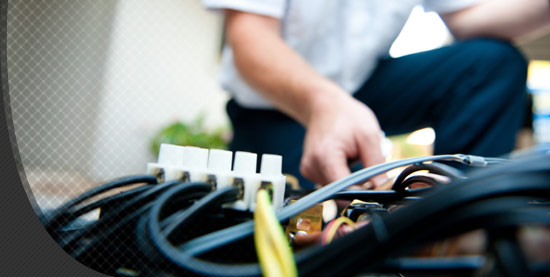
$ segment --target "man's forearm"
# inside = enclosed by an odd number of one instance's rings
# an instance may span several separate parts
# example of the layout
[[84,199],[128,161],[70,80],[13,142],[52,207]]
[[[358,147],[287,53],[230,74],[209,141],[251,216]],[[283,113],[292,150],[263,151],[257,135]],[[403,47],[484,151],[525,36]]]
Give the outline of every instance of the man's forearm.
[[275,19],[247,13],[228,11],[226,15],[226,21],[228,40],[233,50],[235,63],[242,77],[266,98],[280,109],[304,125],[308,123],[314,107],[321,101],[327,101],[347,94],[342,89],[331,81],[320,75],[280,38],[279,22]]
[[531,36],[541,32],[550,31],[550,0],[489,0],[480,3],[472,7],[459,11],[441,15],[443,19],[455,37],[462,39],[477,37],[492,37],[510,40],[516,40]]
[[[233,49],[235,65],[244,79],[279,109],[291,116],[306,127],[300,169],[301,175],[318,184],[327,184],[351,173],[347,162],[351,160],[360,160],[366,168],[384,161],[380,147],[380,127],[374,113],[365,105],[358,101],[332,81],[320,75],[280,37],[279,21],[273,18],[227,10],[226,17],[228,40]],[[384,182],[384,176],[376,176],[372,181],[376,187]]]

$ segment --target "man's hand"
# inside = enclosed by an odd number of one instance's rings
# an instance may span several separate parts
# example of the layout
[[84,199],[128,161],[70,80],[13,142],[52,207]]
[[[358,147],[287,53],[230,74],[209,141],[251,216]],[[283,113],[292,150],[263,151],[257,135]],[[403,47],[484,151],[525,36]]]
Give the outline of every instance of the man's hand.
[[[301,123],[307,130],[301,167],[302,173],[306,178],[323,185],[350,174],[348,165],[350,161],[361,160],[364,166],[370,166],[384,161],[381,153],[380,140],[380,128],[374,115],[369,108],[353,98],[345,91],[332,81],[320,75],[281,38],[280,23],[278,19],[244,12],[226,10],[226,27],[228,40],[232,48],[236,66],[243,78],[252,86],[279,109]],[[383,182],[380,177],[372,183],[379,185]]]
[[[380,135],[381,131],[377,120],[373,112],[365,105],[345,93],[335,93],[333,97],[327,97],[321,94],[310,103],[311,114],[306,126],[307,131],[304,143],[304,150],[300,169],[303,176],[317,183],[324,185],[350,174],[349,162],[359,160],[367,167],[384,162],[380,144]],[[376,188],[385,181],[381,175],[371,181]]]

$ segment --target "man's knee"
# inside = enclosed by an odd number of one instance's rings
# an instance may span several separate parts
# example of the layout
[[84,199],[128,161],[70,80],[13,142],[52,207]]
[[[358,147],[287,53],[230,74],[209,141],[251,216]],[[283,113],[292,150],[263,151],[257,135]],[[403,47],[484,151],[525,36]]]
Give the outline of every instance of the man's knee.
[[495,39],[476,39],[464,43],[468,50],[468,52],[477,57],[478,66],[487,70],[486,74],[496,74],[495,78],[501,78],[520,82],[523,81],[521,85],[525,85],[525,81],[527,73],[527,61],[521,52],[514,46],[511,43]]
[[475,61],[472,65],[473,71],[478,79],[481,85],[488,88],[484,91],[492,96],[492,101],[501,101],[510,104],[510,101],[521,101],[525,96],[525,89],[527,73],[527,61],[521,52],[510,43],[504,41],[493,39],[475,39],[464,43],[466,53],[475,56]]

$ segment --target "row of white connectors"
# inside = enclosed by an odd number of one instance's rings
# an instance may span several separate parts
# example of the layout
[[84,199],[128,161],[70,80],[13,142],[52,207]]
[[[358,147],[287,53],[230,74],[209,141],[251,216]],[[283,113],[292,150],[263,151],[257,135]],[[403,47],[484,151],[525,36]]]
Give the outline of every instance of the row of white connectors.
[[235,209],[255,211],[256,203],[256,193],[261,188],[267,189],[271,196],[273,208],[278,209],[283,205],[286,177],[281,173],[282,165],[282,156],[263,153],[262,157],[260,173],[256,173],[257,154],[246,152],[235,152],[234,163],[232,163],[234,154],[230,151],[215,149],[206,149],[189,146],[182,146],[167,144],[161,144],[157,163],[147,163],[147,173],[157,176],[161,182],[173,180],[181,180],[185,182],[206,182],[212,184],[215,189],[219,189],[231,186],[237,187],[240,191],[237,201],[226,205]]

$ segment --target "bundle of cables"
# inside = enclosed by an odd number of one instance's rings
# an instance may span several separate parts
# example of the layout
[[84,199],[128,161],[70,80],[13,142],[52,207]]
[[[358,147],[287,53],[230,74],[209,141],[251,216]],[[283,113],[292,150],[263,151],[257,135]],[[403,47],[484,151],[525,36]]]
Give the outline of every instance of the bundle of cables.
[[[549,206],[550,198],[550,152],[542,151],[518,160],[509,160],[462,155],[448,155],[412,158],[379,165],[361,170],[313,192],[282,208],[275,213],[271,207],[268,192],[260,190],[257,196],[257,207],[254,214],[233,211],[223,205],[237,200],[238,190],[230,187],[213,191],[210,184],[173,181],[158,184],[154,176],[139,176],[124,178],[99,187],[76,198],[56,210],[44,220],[45,228],[69,254],[94,269],[111,275],[154,275],[269,276],[325,276],[366,273],[471,273],[483,270],[502,275],[529,274],[546,274],[550,264],[533,264],[528,262],[517,241],[516,229],[526,224],[550,226]],[[327,199],[360,200],[366,202],[344,212],[341,217],[329,222],[317,241],[299,250],[291,249],[281,226],[310,207]],[[469,231],[479,229],[486,230],[488,241],[485,255],[436,259],[412,258],[407,256],[418,247]],[[364,182],[374,176],[402,166],[407,166],[396,179],[392,190],[382,191],[345,190],[350,186]],[[81,226],[71,227],[71,222],[88,212],[101,207],[101,218]],[[143,184],[127,191],[82,205],[87,200],[111,189],[139,183]],[[467,174],[437,162],[443,160],[478,166],[489,166]],[[433,175],[414,175],[420,171],[427,171]]]

